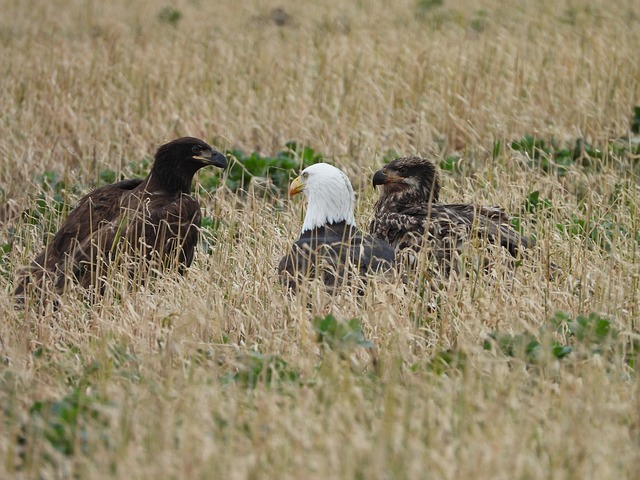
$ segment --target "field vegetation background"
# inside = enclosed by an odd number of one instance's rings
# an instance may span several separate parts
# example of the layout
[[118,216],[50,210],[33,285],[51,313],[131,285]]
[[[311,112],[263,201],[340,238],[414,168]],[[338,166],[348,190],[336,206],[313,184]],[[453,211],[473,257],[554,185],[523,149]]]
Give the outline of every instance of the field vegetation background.
[[[635,1],[375,0],[306,2],[258,0],[239,2],[195,0],[162,1],[0,0],[0,350],[0,478],[381,478],[506,479],[637,478],[640,463],[639,294],[640,203],[638,138],[640,93],[640,12]],[[276,263],[299,233],[304,204],[286,198],[286,185],[302,166],[323,159],[346,171],[357,193],[357,222],[366,229],[376,197],[370,177],[386,160],[415,153],[432,159],[441,168],[444,200],[502,206],[513,215],[513,226],[536,238],[537,244],[512,272],[505,260],[487,274],[473,270],[449,279],[375,280],[363,297],[347,289],[330,298],[316,282],[294,298],[277,283]],[[205,169],[196,178],[194,191],[203,208],[202,244],[187,275],[166,275],[132,289],[115,289],[92,305],[74,288],[59,298],[59,307],[15,309],[12,294],[17,271],[35,257],[80,197],[96,187],[125,177],[146,175],[156,146],[185,134],[200,137],[228,154],[233,166],[223,176]],[[477,245],[468,245],[469,266],[480,254]]]

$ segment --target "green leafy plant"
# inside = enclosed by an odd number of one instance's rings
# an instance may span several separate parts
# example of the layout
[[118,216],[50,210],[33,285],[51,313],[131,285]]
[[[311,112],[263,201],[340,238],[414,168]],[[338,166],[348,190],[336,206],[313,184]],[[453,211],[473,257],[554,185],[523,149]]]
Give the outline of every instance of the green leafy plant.
[[[528,134],[519,139],[511,142],[510,146],[512,150],[520,152],[528,158],[530,168],[537,168],[547,173],[561,177],[565,176],[571,167],[579,167],[598,171],[604,164],[617,165],[626,170],[629,166],[634,167],[638,164],[637,157],[640,153],[640,142],[635,138],[623,137],[611,141],[604,145],[597,146],[587,143],[584,138],[577,138],[573,144],[561,146],[553,137],[549,142]],[[640,116],[636,116],[635,109],[631,124],[632,134],[637,122],[640,126]],[[494,159],[496,144],[494,142]]]
[[238,355],[235,371],[226,373],[222,378],[223,383],[235,383],[247,388],[254,389],[260,384],[268,387],[279,386],[284,382],[297,382],[300,376],[298,372],[287,364],[288,363],[279,356],[270,354],[266,355],[256,351],[252,351]]
[[551,212],[552,205],[551,201],[542,197],[540,191],[536,190],[537,191],[530,192],[524,200],[520,210],[520,214],[512,216],[510,219],[511,226],[522,235],[532,236],[533,240],[537,239],[535,233],[527,232],[523,224],[523,219],[528,215],[532,215],[531,221],[535,224],[537,220],[537,216],[544,214],[547,215]]
[[460,173],[463,171],[462,162],[462,157],[458,155],[450,155],[440,162],[440,169],[450,172],[455,173]]
[[344,353],[352,350],[358,347],[365,348],[373,348],[373,343],[365,338],[362,329],[361,319],[353,318],[347,321],[340,321],[331,314],[329,314],[324,317],[315,317],[312,322],[314,331],[316,332],[318,341],[324,345],[335,351]]
[[551,201],[540,196],[540,191],[536,190],[537,191],[530,192],[524,201],[523,206],[523,211],[527,213],[539,213],[551,209],[552,205]]
[[[561,223],[557,223],[556,227],[559,232],[582,238],[588,239],[592,242],[591,245],[605,251],[610,252],[612,248],[613,240],[618,237],[629,238],[629,233],[625,227],[612,219],[608,214],[601,218],[592,215],[588,222],[585,218],[574,213],[568,219]],[[636,237],[635,241],[639,241]]]
[[129,162],[127,170],[131,172],[131,176],[136,177],[145,177],[148,175],[154,160],[152,157],[147,156],[136,162]]
[[281,194],[287,190],[290,181],[297,172],[311,165],[325,160],[323,155],[306,146],[301,146],[294,142],[288,142],[285,149],[278,152],[273,156],[263,156],[256,152],[249,154],[237,149],[224,152],[231,161],[225,174],[218,172],[203,173],[200,178],[200,184],[205,191],[212,192],[218,188],[221,178],[226,175],[226,185],[231,191],[243,190],[247,189],[252,179],[261,179],[266,181],[274,193]]
[[24,429],[24,435],[23,442],[28,446],[37,438],[44,438],[53,449],[67,456],[74,455],[78,446],[85,454],[90,448],[89,438],[90,436],[91,424],[98,424],[102,429],[109,425],[101,410],[106,402],[100,397],[87,393],[86,389],[81,387],[74,387],[71,392],[59,399],[52,399],[34,402],[30,408],[27,422]]
[[471,19],[470,24],[471,29],[478,33],[482,33],[487,27],[489,23],[488,14],[487,10],[483,9],[479,9],[474,12],[474,17]]
[[126,178],[143,178],[148,175],[154,161],[153,157],[146,156],[138,161],[129,161],[124,171],[119,172],[109,168],[100,170],[98,174],[98,180],[95,187],[98,187],[111,184],[125,179]]
[[403,156],[403,155],[396,150],[394,149],[388,149],[384,155],[382,157],[382,163],[386,165],[387,164],[394,160]]
[[630,131],[634,134],[640,134],[640,106],[635,106],[634,108],[633,115],[631,120]]
[[[635,239],[626,227],[615,220],[612,214],[606,213],[599,216],[595,214],[590,216],[573,213],[561,222],[555,222],[555,228],[559,233],[590,240],[589,248],[599,248],[609,253],[613,247],[613,243],[616,238],[623,238],[629,241],[637,241],[640,246],[640,232],[636,232]],[[531,222],[535,224],[540,216],[552,217],[553,204],[550,200],[542,197],[540,191],[534,191],[529,193],[522,203],[520,214],[511,217],[510,222],[512,227],[522,234],[527,234],[523,225],[523,219],[528,215],[532,215]],[[616,202],[615,198],[611,201]]]
[[123,179],[124,175],[120,174],[120,175],[114,170],[108,169],[104,169],[99,172],[98,177],[98,185],[96,186],[101,186],[110,184],[114,183]]
[[158,12],[157,17],[160,22],[176,27],[182,18],[182,14],[179,9],[169,6],[164,7]]
[[418,0],[417,5],[418,11],[421,12],[426,12],[434,9],[443,5],[444,4],[444,0]]
[[492,149],[492,159],[495,160],[498,158],[503,151],[503,142],[500,140],[494,140],[493,146]]
[[564,176],[573,162],[572,152],[568,149],[560,149],[554,139],[549,144],[543,140],[530,135],[526,135],[520,139],[511,142],[511,149],[522,153],[528,158],[530,167],[534,168],[538,168],[547,173],[554,174],[560,177]]
[[484,342],[483,346],[485,350],[494,350],[506,356],[524,359],[528,363],[539,363],[543,358],[546,353],[557,359],[563,358],[572,352],[572,347],[568,345],[564,345],[555,340],[542,340],[544,330],[541,330],[538,336],[528,332],[514,334],[496,331],[489,334],[488,338]]
[[9,275],[9,271],[7,267],[10,261],[10,253],[12,249],[13,245],[11,241],[1,244],[0,245],[0,274],[8,276]]
[[43,173],[35,176],[34,183],[39,187],[39,193],[36,195],[35,206],[22,212],[22,216],[25,223],[29,225],[35,225],[42,229],[43,236],[48,236],[56,231],[58,220],[71,208],[66,202],[69,193],[78,193],[79,187],[75,186],[68,190],[66,184],[55,171],[46,171]]
[[221,219],[207,216],[202,218],[200,228],[200,243],[203,250],[209,254],[212,254],[212,247],[218,242],[219,230],[222,225],[228,225],[228,223]]
[[562,311],[559,311],[554,314],[552,321],[556,328],[566,332],[579,343],[586,347],[593,353],[602,353],[606,350],[613,348],[618,340],[619,332],[613,325],[613,321],[609,318],[597,313],[593,312],[587,316],[579,315],[574,318]]
[[466,368],[467,360],[467,356],[463,351],[452,349],[445,350],[440,350],[433,356],[428,365],[430,370],[439,375],[448,374],[455,371],[461,371]]
[[509,357],[520,358],[531,364],[538,364],[546,358],[563,359],[571,354],[583,357],[590,355],[602,355],[612,358],[617,355],[629,366],[634,367],[640,350],[640,339],[621,334],[615,327],[612,319],[597,313],[593,312],[588,315],[579,315],[574,318],[565,312],[557,311],[550,320],[540,327],[536,333],[526,332],[515,334],[497,331],[492,332],[484,342],[484,350],[492,350]]
[[613,319],[598,313],[593,312],[588,315],[579,315],[573,318],[567,313],[560,311],[555,313],[552,322],[557,331],[563,332],[572,340],[580,354],[584,356],[597,354],[603,356],[609,360],[618,359],[631,368],[635,368],[640,350],[640,338],[636,335],[624,334],[616,327]]
[[538,159],[543,156],[551,154],[544,141],[531,135],[526,135],[518,140],[513,141],[511,144],[511,149],[522,153],[533,159]]

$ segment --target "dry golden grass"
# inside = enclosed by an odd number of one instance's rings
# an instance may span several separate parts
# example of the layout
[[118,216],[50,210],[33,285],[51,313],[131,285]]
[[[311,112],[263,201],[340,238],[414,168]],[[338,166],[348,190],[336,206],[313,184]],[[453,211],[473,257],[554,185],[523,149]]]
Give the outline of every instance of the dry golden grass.
[[[597,169],[573,165],[563,178],[529,167],[523,154],[505,148],[493,159],[493,141],[507,142],[529,134],[571,145],[579,136],[598,146],[627,132],[632,105],[640,103],[640,16],[632,0],[558,1],[448,0],[427,10],[414,0],[212,2],[180,0],[171,5],[183,15],[175,26],[157,16],[170,2],[2,1],[0,23],[0,198],[0,244],[12,247],[0,260],[0,308],[0,477],[5,478],[352,478],[635,478],[640,460],[640,380],[621,352],[640,331],[638,247],[640,188],[628,161],[611,161]],[[494,280],[471,275],[446,282],[436,294],[421,296],[420,289],[377,281],[362,299],[348,291],[329,298],[315,283],[305,295],[290,299],[274,277],[277,261],[299,232],[302,204],[267,200],[255,191],[237,195],[226,190],[199,196],[207,215],[226,219],[210,256],[200,250],[187,276],[165,276],[138,290],[116,292],[89,307],[74,290],[62,297],[60,311],[15,310],[11,294],[16,271],[41,250],[46,225],[25,223],[20,213],[34,207],[38,193],[52,201],[35,176],[56,171],[69,187],[61,193],[69,206],[96,184],[101,169],[129,173],[128,165],[152,154],[157,145],[181,135],[199,136],[219,147],[273,154],[291,139],[310,146],[348,173],[358,193],[358,222],[367,226],[375,196],[369,179],[388,151],[429,156],[439,161],[453,153],[463,156],[464,174],[444,174],[444,199],[500,205],[517,214],[528,194],[538,189],[552,207],[523,217],[526,230],[537,235],[538,245],[512,277],[500,267]],[[606,315],[620,334],[615,346],[598,351],[561,331],[555,339],[575,348],[560,361],[547,352],[534,361],[522,351],[511,356],[482,347],[490,331],[539,334],[556,312]],[[358,317],[374,349],[354,348],[341,355],[319,345],[310,320],[329,313],[342,320]],[[604,227],[605,219],[615,226],[609,252],[583,236],[560,232],[555,226],[573,217]],[[255,351],[269,364],[255,384],[245,376]],[[268,16],[278,5],[291,15],[291,22],[280,28]],[[447,367],[433,366],[444,350],[460,360]],[[546,278],[550,258],[559,267],[556,276]]]

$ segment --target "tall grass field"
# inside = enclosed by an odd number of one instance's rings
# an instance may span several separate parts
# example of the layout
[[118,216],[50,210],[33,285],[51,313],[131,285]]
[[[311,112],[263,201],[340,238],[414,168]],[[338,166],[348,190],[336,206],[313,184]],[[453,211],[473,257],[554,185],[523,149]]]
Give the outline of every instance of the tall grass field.
[[[640,87],[640,11],[635,0],[356,0],[352,1],[60,0],[0,0],[0,467],[0,478],[265,479],[637,479],[640,462]],[[305,165],[324,160],[344,170],[355,188],[357,226],[366,231],[378,194],[371,182],[372,174],[393,158],[412,155],[427,157],[439,167],[443,202],[501,206],[511,214],[512,225],[537,242],[515,263],[502,251],[490,270],[474,268],[484,251],[477,241],[465,246],[466,270],[443,279],[424,270],[406,279],[374,277],[363,295],[347,287],[330,296],[316,280],[292,296],[279,284],[276,265],[300,232],[306,202],[287,197],[287,185]],[[200,137],[229,157],[227,172],[203,168],[195,178],[193,192],[202,207],[201,237],[194,262],[184,275],[172,272],[130,285],[122,274],[98,301],[88,302],[79,287],[71,287],[53,302],[17,306],[13,296],[18,272],[33,260],[84,194],[110,182],[147,175],[157,146],[183,135]]]

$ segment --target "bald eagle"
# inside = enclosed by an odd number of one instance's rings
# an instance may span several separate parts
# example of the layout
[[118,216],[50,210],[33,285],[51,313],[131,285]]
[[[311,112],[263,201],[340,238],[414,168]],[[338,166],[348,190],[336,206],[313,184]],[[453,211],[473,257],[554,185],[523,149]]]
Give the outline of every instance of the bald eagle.
[[331,293],[338,286],[352,283],[356,279],[364,277],[369,273],[388,271],[394,267],[394,250],[386,241],[361,233],[356,226],[354,214],[355,196],[350,182],[347,176],[337,168],[325,163],[318,163],[306,168],[292,183],[289,192],[291,197],[303,191],[308,200],[308,205],[300,237],[280,262],[278,269],[282,283],[295,291],[303,278],[321,278]]
[[389,242],[399,256],[404,251],[403,260],[411,267],[415,260],[415,256],[425,244],[441,272],[447,275],[455,266],[452,259],[461,252],[465,244],[475,238],[506,248],[514,258],[525,248],[532,246],[533,242],[515,231],[510,224],[510,218],[502,208],[459,204],[439,204],[440,186],[436,168],[429,160],[418,157],[407,157],[393,160],[373,176],[373,186],[382,186],[382,192],[374,208],[374,218],[370,225],[370,233]]
[[48,281],[58,293],[63,291],[67,280],[75,281],[86,288],[97,285],[103,292],[107,266],[125,255],[131,256],[135,263],[165,267],[172,264],[187,268],[192,263],[201,217],[199,203],[190,195],[193,176],[201,168],[210,164],[224,169],[227,164],[225,156],[197,138],[183,137],[160,146],[157,150],[154,163],[148,176],[144,179],[125,180],[96,189],[81,199],[78,205],[69,215],[52,240],[30,265],[20,273],[15,294],[22,301],[26,293],[34,288],[43,288]]

